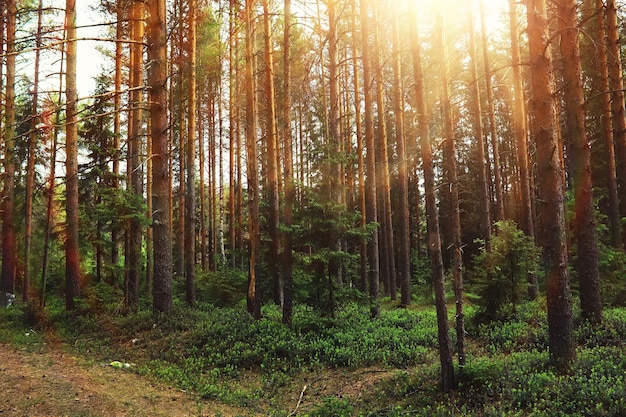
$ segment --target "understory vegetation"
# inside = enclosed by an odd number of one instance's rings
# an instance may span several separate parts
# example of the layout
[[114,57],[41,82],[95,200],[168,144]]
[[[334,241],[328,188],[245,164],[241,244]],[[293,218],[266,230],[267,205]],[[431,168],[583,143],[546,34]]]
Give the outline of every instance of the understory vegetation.
[[240,415],[377,416],[421,415],[426,416],[620,416],[626,413],[626,310],[622,308],[605,309],[603,323],[592,326],[584,321],[577,322],[578,355],[569,375],[558,376],[549,365],[545,299],[521,303],[501,320],[483,321],[480,307],[467,306],[468,355],[466,367],[459,371],[459,389],[452,394],[443,394],[439,387],[436,316],[434,307],[425,298],[408,309],[383,300],[380,318],[371,319],[368,308],[355,302],[345,302],[332,318],[302,304],[295,309],[292,327],[282,325],[280,308],[270,305],[263,308],[263,318],[256,322],[241,304],[230,307],[200,304],[193,308],[178,302],[170,315],[155,315],[147,308],[131,314],[121,314],[118,293],[98,288],[76,312],[65,312],[61,300],[52,299],[44,311],[29,305],[17,305],[0,311],[0,340],[34,350],[41,349],[45,343],[60,343],[97,363],[108,363],[114,359],[131,365],[121,372],[134,372],[169,383],[196,395],[199,403],[217,401],[242,410]]

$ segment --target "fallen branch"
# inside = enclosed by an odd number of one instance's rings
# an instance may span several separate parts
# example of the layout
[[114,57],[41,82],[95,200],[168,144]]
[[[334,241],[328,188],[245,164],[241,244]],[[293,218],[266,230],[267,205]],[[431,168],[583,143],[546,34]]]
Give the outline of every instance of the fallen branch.
[[309,385],[305,384],[302,389],[297,403],[295,408],[291,414],[289,414],[289,417],[295,416],[296,414],[298,409],[302,402],[304,394],[308,386]]

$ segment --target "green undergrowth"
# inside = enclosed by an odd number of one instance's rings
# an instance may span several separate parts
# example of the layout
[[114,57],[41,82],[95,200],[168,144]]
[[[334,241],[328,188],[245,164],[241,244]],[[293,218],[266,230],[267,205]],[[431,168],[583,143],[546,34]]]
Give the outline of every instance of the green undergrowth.
[[265,305],[262,320],[254,321],[242,306],[225,309],[202,303],[192,308],[177,303],[171,315],[156,315],[146,308],[134,313],[123,313],[117,304],[95,309],[87,304],[70,314],[52,301],[46,311],[23,305],[0,310],[0,340],[33,349],[52,336],[94,361],[118,360],[132,364],[131,371],[168,382],[194,393],[202,400],[214,400],[247,410],[241,415],[288,416],[304,383],[315,387],[316,376],[330,374],[355,375],[362,369],[376,369],[378,377],[360,392],[324,392],[315,398],[306,396],[297,415],[322,416],[400,416],[407,415],[440,416],[617,416],[626,415],[626,309],[606,309],[602,324],[592,325],[583,321],[575,322],[579,353],[569,376],[556,375],[549,364],[547,319],[544,300],[519,305],[495,321],[486,322],[472,305],[466,308],[467,338],[467,365],[458,374],[459,389],[452,394],[443,394],[439,389],[436,315],[433,307],[424,305],[406,310],[384,303],[380,318],[371,320],[368,307],[350,303],[337,310],[334,318],[326,317],[311,308],[296,306],[291,328],[282,324],[280,308]]

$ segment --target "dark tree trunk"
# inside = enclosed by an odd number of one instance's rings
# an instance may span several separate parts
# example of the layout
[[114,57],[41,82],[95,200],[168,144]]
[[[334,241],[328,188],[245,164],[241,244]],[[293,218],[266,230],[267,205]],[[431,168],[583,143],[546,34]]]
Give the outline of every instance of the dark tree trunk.
[[527,10],[532,95],[531,109],[534,116],[532,134],[536,141],[541,221],[539,231],[543,241],[543,256],[546,273],[549,343],[550,357],[558,372],[567,374],[576,355],[573,333],[574,329],[568,267],[566,228],[565,223],[563,183],[563,167],[560,158],[559,141],[556,123],[556,111],[554,99],[554,81],[551,52],[547,46],[548,31],[545,0],[526,0]]

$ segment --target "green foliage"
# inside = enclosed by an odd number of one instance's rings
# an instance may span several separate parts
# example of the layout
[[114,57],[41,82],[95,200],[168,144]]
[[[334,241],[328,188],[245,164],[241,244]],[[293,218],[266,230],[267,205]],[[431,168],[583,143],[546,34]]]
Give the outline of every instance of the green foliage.
[[480,253],[473,258],[473,267],[469,275],[472,291],[481,297],[478,301],[488,319],[496,318],[499,314],[504,312],[503,307],[510,304],[514,309],[521,299],[527,284],[527,278],[529,274],[538,272],[539,249],[534,245],[533,239],[518,229],[513,221],[501,221],[496,223],[496,231],[492,237],[491,243],[492,249],[491,254],[483,247]]
[[348,417],[352,416],[353,406],[345,399],[334,397],[327,397],[321,405],[317,406],[314,410],[304,415],[311,417]]

